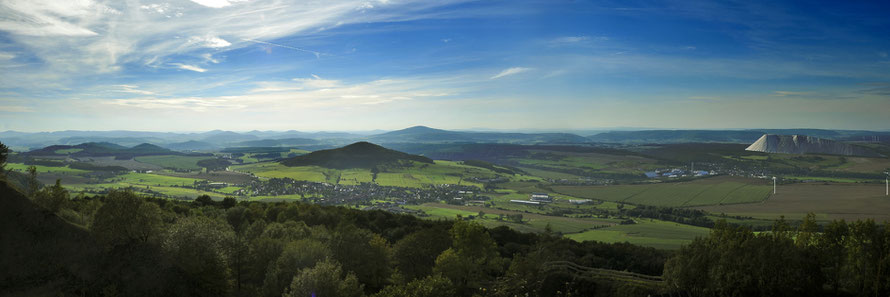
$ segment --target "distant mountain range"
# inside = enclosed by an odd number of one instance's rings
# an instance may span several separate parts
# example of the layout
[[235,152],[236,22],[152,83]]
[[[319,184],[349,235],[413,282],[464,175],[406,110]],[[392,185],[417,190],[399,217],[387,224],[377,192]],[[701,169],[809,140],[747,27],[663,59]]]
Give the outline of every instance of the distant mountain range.
[[405,129],[369,136],[368,140],[378,143],[489,143],[509,143],[524,144],[547,143],[589,143],[590,139],[577,135],[566,133],[511,133],[489,132],[471,132],[453,131],[436,129],[423,126],[416,126]]
[[890,142],[890,132],[847,130],[799,129],[753,129],[749,130],[654,130],[632,131],[616,131],[597,134],[588,137],[592,142],[603,143],[640,144],[651,143],[658,144],[681,143],[742,143],[749,144],[757,140],[764,134],[787,134],[804,135],[841,141],[865,141]]
[[457,131],[437,129],[423,126],[416,126],[405,129],[387,132],[371,131],[362,134],[341,132],[262,131],[237,132],[218,130],[199,133],[147,132],[139,131],[66,131],[29,133],[10,131],[0,132],[0,141],[9,146],[15,151],[26,151],[53,145],[74,145],[82,143],[110,143],[130,147],[144,143],[148,143],[176,151],[212,151],[233,147],[297,147],[312,150],[338,147],[360,141],[367,141],[387,145],[416,143],[421,144],[450,144],[473,143],[514,144],[532,145],[539,144],[577,144],[600,143],[633,144],[708,143],[739,143],[750,144],[764,134],[798,134],[840,141],[865,141],[890,143],[890,132],[807,129],[760,129],[738,130],[656,130],[603,132],[585,137],[570,133],[521,133]]
[[280,163],[287,166],[317,166],[336,169],[359,168],[370,168],[378,166],[385,166],[398,163],[402,161],[411,161],[432,164],[432,160],[426,157],[409,154],[385,148],[378,145],[366,142],[359,142],[340,148],[317,151],[307,154],[283,160]]

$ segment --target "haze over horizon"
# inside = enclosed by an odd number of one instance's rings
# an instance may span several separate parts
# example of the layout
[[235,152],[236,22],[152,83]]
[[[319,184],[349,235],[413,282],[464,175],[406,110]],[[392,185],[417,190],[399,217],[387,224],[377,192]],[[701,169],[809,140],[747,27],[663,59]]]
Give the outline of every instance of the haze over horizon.
[[304,3],[256,0],[133,1],[40,1],[8,0],[0,4],[0,131],[125,130],[148,131],[270,130],[339,131],[397,130],[420,124],[438,129],[461,130],[483,127],[494,130],[586,130],[634,127],[685,129],[804,128],[886,130],[890,125],[890,16],[887,4],[834,2],[696,3],[685,1],[576,3],[572,1],[362,1],[338,0]]

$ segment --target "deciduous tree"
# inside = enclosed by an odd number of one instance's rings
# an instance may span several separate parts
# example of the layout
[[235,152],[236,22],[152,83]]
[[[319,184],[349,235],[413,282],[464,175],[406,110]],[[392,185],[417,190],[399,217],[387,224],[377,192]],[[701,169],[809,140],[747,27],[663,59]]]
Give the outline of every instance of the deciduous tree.
[[363,287],[359,282],[357,277],[352,272],[344,273],[342,268],[338,263],[328,258],[327,260],[317,263],[314,267],[302,269],[293,279],[288,290],[283,296],[286,297],[327,296],[344,297],[355,297],[364,296],[363,291]]
[[107,248],[137,243],[145,243],[158,238],[162,226],[161,211],[157,204],[145,202],[131,191],[111,191],[106,198],[104,203],[97,211],[93,223],[92,230],[97,239]]

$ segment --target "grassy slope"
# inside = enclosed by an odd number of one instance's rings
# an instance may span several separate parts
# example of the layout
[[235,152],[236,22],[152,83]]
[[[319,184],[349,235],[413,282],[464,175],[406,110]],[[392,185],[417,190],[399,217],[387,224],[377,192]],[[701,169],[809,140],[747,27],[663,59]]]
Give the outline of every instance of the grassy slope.
[[605,228],[597,229],[574,234],[567,234],[566,237],[580,241],[592,240],[611,243],[616,242],[629,242],[633,244],[664,249],[678,249],[681,245],[690,243],[694,238],[707,235],[710,229],[698,227],[663,221],[647,219],[639,219],[636,224],[626,225],[617,225]]
[[202,168],[196,164],[198,161],[212,158],[207,156],[188,156],[166,155],[160,155],[158,156],[148,156],[136,157],[135,160],[144,163],[156,165],[165,168],[171,168],[189,170],[199,170]]

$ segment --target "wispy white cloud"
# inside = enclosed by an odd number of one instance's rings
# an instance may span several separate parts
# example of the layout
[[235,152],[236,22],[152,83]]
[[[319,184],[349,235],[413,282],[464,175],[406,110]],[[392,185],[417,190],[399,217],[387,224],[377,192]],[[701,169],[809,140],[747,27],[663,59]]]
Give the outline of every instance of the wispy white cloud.
[[788,96],[802,96],[812,94],[809,92],[789,91],[773,91],[773,96],[787,97]]
[[190,0],[193,2],[207,7],[216,8],[220,8],[232,5],[229,1],[223,0]]
[[490,79],[496,79],[504,77],[518,74],[532,70],[532,68],[520,67],[513,67],[504,70],[497,74],[491,77]]
[[319,52],[291,46],[268,42],[258,40],[248,39],[242,39],[242,40],[255,43],[269,45],[299,51],[314,54],[318,59],[323,54]]
[[573,45],[578,44],[587,44],[599,41],[606,41],[610,38],[603,36],[598,36],[594,37],[581,35],[583,36],[568,36],[558,37],[547,41],[547,44],[552,47],[556,47]]
[[198,45],[210,48],[223,48],[227,47],[232,44],[224,39],[214,36],[203,36],[201,37],[193,37],[189,39],[189,43],[194,44],[198,44]]
[[176,66],[180,69],[188,70],[202,73],[207,71],[206,69],[193,65],[184,64],[180,63],[170,63],[170,65]]
[[22,106],[21,106],[0,105],[0,112],[16,113],[33,112],[34,110],[28,107]]
[[[159,97],[121,98],[100,102],[100,104],[132,108],[159,110],[191,110],[195,111],[230,110],[280,113],[284,110],[323,108],[342,108],[360,105],[377,105],[419,99],[452,96],[459,93],[460,89],[452,87],[452,83],[446,78],[418,78],[382,79],[365,82],[348,84],[337,80],[330,80],[314,75],[310,78],[298,78],[291,81],[261,82],[256,83],[258,87],[244,94],[231,96],[164,98]],[[135,86],[125,85],[127,89],[134,90]]]
[[172,63],[188,64],[204,54],[252,46],[258,43],[310,53],[318,57],[325,54],[295,45],[274,43],[276,39],[297,34],[306,34],[355,23],[420,19],[427,17],[440,17],[431,9],[467,0],[451,0],[430,2],[417,0],[405,1],[383,1],[347,0],[281,2],[276,0],[243,1],[239,0],[175,0],[158,3],[145,0],[126,1],[106,0],[8,0],[0,4],[0,31],[5,31],[16,46],[29,49],[29,54],[46,64],[30,69],[48,76],[51,68],[53,73],[80,76],[85,74],[114,72],[126,67],[152,67]]
[[147,95],[154,95],[155,93],[150,91],[142,90],[137,86],[131,85],[117,85],[113,87],[115,87],[120,88],[113,91],[119,92],[130,93],[134,94]]
[[562,37],[556,38],[551,42],[558,43],[573,43],[590,40],[590,37],[586,36],[568,36],[566,37]]

